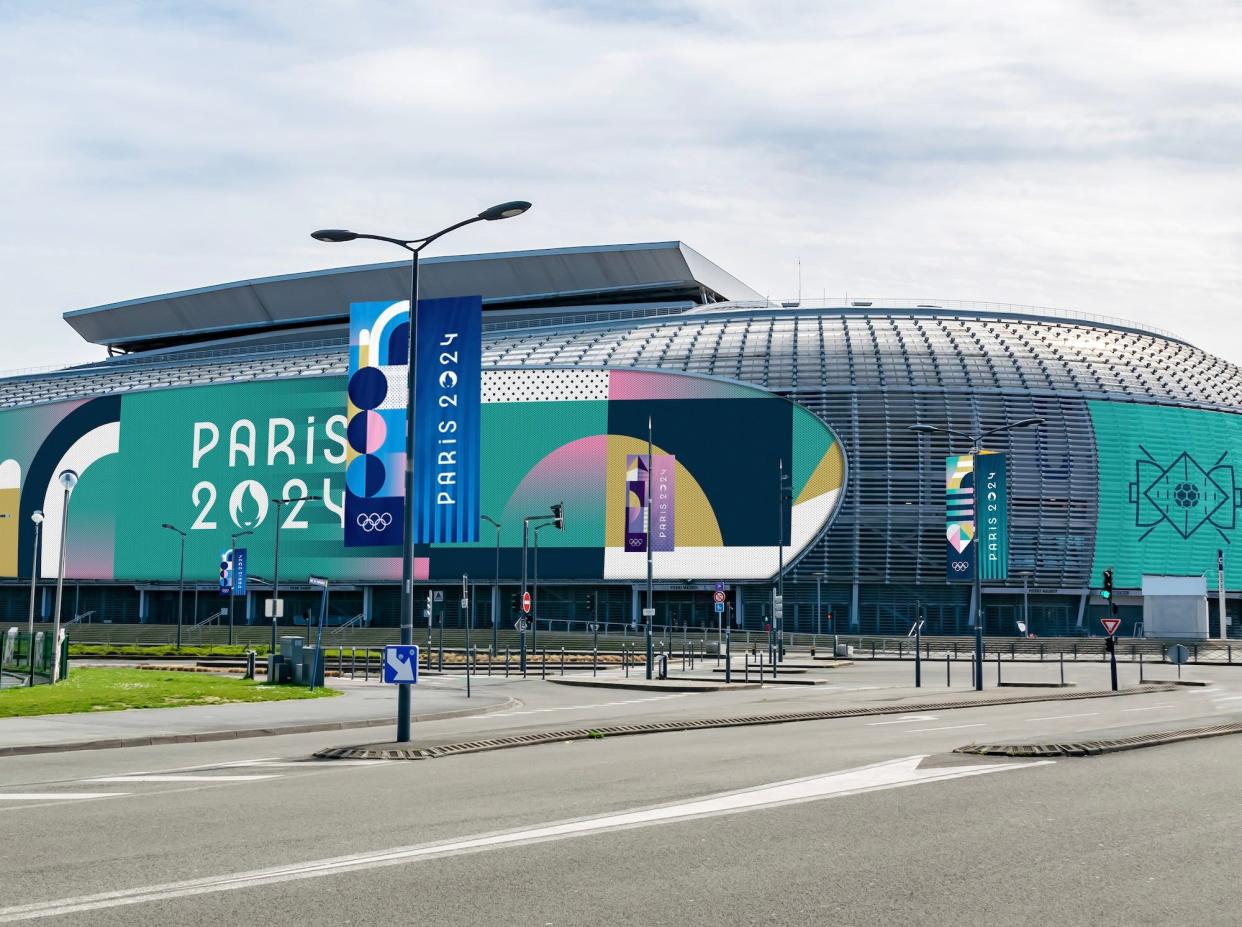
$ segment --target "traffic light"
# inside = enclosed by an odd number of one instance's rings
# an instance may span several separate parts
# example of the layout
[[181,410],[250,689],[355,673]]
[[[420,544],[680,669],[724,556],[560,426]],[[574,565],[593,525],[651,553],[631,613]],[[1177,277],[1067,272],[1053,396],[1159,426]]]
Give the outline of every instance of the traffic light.
[[551,510],[553,518],[552,522],[558,530],[564,530],[564,502],[551,505]]
[[424,617],[430,620],[432,616],[433,600],[433,595],[431,590],[427,591],[424,613]]
[[1113,570],[1110,568],[1103,571],[1103,588],[1100,593],[1101,598],[1111,601],[1113,597]]
[[516,614],[519,610],[519,593],[515,591],[511,595],[511,612]]
[[585,611],[589,614],[593,615],[595,611],[595,593],[587,592],[585,600]]
[[1115,653],[1116,644],[1116,640],[1114,636],[1110,635],[1105,638],[1105,652],[1109,654]]

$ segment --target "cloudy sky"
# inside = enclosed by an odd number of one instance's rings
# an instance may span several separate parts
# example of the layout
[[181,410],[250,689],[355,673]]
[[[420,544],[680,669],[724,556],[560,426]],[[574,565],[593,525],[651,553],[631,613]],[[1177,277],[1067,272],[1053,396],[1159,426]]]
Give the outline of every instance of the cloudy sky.
[[98,358],[59,318],[68,309],[250,277],[397,257],[382,247],[320,245],[306,235],[319,226],[341,226],[414,236],[513,197],[536,203],[522,219],[463,230],[441,254],[680,238],[773,298],[795,295],[801,258],[804,295],[982,299],[1122,316],[1167,328],[1242,363],[1242,4],[1220,0],[1043,0],[1023,4],[967,1],[571,0],[149,2],[0,0],[1,272],[5,286],[0,371]]

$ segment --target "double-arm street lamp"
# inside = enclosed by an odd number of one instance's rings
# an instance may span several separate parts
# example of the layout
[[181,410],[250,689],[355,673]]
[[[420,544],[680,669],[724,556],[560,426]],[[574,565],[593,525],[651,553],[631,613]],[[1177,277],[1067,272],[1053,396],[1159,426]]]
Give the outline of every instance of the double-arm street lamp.
[[230,534],[230,550],[232,574],[232,581],[229,588],[229,601],[228,644],[232,646],[234,629],[234,609],[236,601],[237,569],[236,557],[237,539],[254,533],[252,529]]
[[497,650],[497,640],[499,621],[500,602],[499,579],[501,533],[501,523],[487,515],[481,515],[481,520],[487,522],[495,528],[495,562],[491,609],[492,631],[491,656],[494,660]]
[[176,647],[180,649],[182,642],[182,635],[184,588],[184,576],[185,544],[187,533],[169,523],[163,523],[161,527],[179,534],[180,542],[178,608],[177,615],[176,638]]
[[[984,615],[982,606],[981,563],[977,547],[979,542],[978,519],[978,499],[976,494],[976,529],[973,541],[976,545],[975,567],[973,573],[973,582],[975,650],[974,684],[977,691],[983,690],[983,625]],[[1021,420],[979,432],[967,432],[946,427],[926,424],[915,424],[908,427],[910,431],[921,434],[942,433],[950,436],[964,438],[970,442],[972,456],[977,456],[983,448],[983,441],[988,437],[1017,429],[1042,425],[1045,419],[1036,417]]]
[[[404,240],[387,236],[359,233],[341,229],[324,229],[313,232],[311,237],[320,242],[337,243],[361,239],[382,241],[399,246],[411,253],[407,395],[402,566],[402,599],[400,621],[400,642],[407,646],[413,644],[414,613],[413,580],[413,507],[414,503],[413,462],[415,426],[414,417],[414,401],[416,382],[416,339],[419,257],[422,250],[446,234],[479,221],[492,221],[515,217],[527,211],[531,204],[524,201],[513,201],[496,205],[470,218],[463,220],[425,237]],[[411,700],[409,686],[401,685],[398,690],[397,742],[408,742],[410,738],[410,716]]]

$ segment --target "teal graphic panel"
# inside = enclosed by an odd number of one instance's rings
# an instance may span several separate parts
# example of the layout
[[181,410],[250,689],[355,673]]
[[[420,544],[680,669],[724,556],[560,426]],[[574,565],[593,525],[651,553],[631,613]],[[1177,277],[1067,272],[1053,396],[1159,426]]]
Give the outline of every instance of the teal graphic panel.
[[1144,574],[1191,575],[1207,574],[1208,589],[1216,588],[1216,551],[1225,550],[1226,588],[1242,588],[1242,547],[1236,547],[1242,492],[1237,468],[1242,461],[1242,415],[1108,402],[1091,402],[1089,407],[1095,433],[1099,460],[1099,508],[1092,585],[1101,586],[1103,569],[1113,567],[1116,586],[1137,589]]

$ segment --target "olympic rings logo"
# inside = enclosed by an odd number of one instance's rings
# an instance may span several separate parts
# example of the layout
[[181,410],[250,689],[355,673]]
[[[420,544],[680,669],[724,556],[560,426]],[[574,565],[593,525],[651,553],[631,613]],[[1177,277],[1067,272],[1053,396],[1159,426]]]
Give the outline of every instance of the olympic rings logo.
[[356,523],[363,531],[367,532],[382,531],[388,528],[392,522],[392,516],[388,513],[366,513],[360,514],[356,517]]
[[954,571],[959,573],[967,571],[970,565],[968,561],[953,561],[951,566]]

